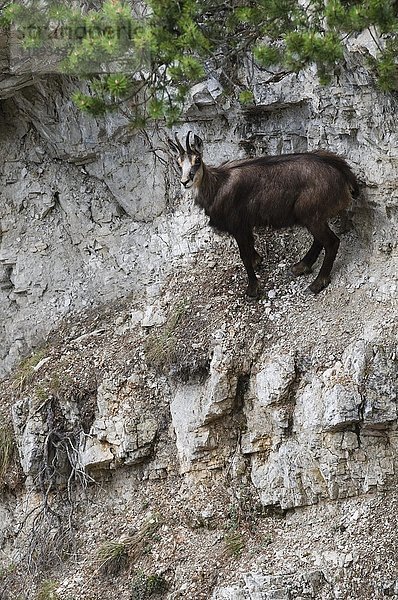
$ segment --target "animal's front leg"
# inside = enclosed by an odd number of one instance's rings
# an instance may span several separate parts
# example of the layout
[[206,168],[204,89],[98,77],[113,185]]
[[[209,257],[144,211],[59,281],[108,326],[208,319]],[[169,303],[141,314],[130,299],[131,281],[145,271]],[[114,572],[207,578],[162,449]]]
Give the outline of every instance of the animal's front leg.
[[299,276],[307,274],[312,271],[312,267],[316,261],[322,249],[322,244],[314,239],[310,249],[302,259],[297,263],[292,266],[291,270],[294,276]]
[[259,293],[258,285],[258,281],[255,273],[253,263],[256,254],[258,256],[254,248],[254,241],[252,233],[250,231],[237,234],[235,236],[239,249],[241,258],[246,270],[248,278],[248,285],[246,293],[249,297],[258,297]]

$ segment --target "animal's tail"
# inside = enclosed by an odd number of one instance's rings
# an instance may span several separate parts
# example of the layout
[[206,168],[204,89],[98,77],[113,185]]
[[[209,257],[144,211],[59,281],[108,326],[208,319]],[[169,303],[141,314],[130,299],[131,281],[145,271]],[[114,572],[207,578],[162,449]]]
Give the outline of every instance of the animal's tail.
[[320,157],[323,161],[332,166],[342,173],[346,180],[350,188],[351,194],[353,198],[357,198],[360,194],[360,190],[357,178],[345,160],[335,154],[325,151],[321,150],[317,150],[313,153]]

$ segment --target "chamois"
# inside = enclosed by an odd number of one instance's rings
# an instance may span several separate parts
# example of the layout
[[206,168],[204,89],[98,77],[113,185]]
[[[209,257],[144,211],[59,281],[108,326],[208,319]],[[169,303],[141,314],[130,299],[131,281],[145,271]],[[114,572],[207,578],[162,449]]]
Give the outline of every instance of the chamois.
[[340,242],[339,238],[329,229],[328,220],[336,216],[348,206],[351,196],[357,197],[359,193],[358,183],[355,176],[343,158],[325,151],[319,151],[252,158],[227,162],[217,167],[207,166],[203,161],[203,141],[195,133],[191,141],[191,132],[187,133],[185,150],[176,133],[174,141],[168,138],[168,143],[175,154],[181,170],[181,184],[187,190],[192,188],[196,202],[210,218],[209,224],[219,230],[227,232],[235,238],[248,276],[247,296],[258,297],[259,291],[255,269],[263,259],[254,248],[253,227],[270,226],[277,229],[297,224],[306,227],[314,238],[311,247],[302,259],[291,267],[294,276],[310,273],[323,247],[326,253],[319,273],[308,289],[316,295],[330,283],[330,275]]

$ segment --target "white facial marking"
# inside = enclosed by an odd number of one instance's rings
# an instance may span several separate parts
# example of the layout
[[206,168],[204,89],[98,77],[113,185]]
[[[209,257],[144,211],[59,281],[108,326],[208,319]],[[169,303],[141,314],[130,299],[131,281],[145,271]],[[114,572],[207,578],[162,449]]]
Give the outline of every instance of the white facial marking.
[[[187,155],[185,155],[181,163],[180,163],[182,171],[181,176],[181,182],[183,186],[186,190],[193,186],[193,182],[190,177],[190,172],[192,167],[192,163]],[[184,187],[184,183],[186,184]]]

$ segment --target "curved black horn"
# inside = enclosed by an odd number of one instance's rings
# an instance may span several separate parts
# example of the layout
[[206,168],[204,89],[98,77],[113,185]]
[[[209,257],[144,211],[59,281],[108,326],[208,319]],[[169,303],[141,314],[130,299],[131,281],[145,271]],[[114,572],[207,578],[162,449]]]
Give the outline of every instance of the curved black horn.
[[192,150],[190,146],[189,139],[191,132],[192,131],[188,131],[188,133],[186,137],[186,148],[188,153],[192,153]]
[[178,138],[177,133],[175,133],[175,138],[178,149],[180,153],[180,154],[184,154],[185,151],[184,150],[181,143]]

